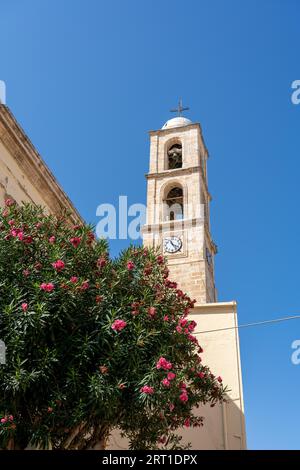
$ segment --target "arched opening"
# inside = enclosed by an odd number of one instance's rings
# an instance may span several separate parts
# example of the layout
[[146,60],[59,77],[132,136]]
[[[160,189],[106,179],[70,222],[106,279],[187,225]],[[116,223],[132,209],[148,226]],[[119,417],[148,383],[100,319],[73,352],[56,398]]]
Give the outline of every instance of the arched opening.
[[165,210],[165,215],[164,220],[172,221],[179,220],[183,219],[184,212],[183,199],[183,191],[181,187],[175,187],[169,190],[167,194],[164,202]]
[[182,146],[180,142],[176,142],[170,146],[167,152],[168,162],[168,169],[173,169],[182,168]]

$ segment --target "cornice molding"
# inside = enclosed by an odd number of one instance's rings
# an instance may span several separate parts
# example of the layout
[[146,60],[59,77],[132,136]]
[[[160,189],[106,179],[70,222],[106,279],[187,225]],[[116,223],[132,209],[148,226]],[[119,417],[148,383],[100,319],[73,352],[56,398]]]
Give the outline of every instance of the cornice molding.
[[190,123],[192,124],[182,126],[166,128],[165,129],[151,130],[149,131],[149,135],[151,136],[160,135],[164,134],[165,135],[174,133],[183,132],[190,129],[199,128],[201,136],[202,134],[202,129],[200,123]]
[[172,231],[180,231],[180,230],[184,231],[190,228],[196,227],[204,225],[203,219],[197,218],[191,219],[184,219],[171,221],[167,221],[161,222],[154,224],[146,224],[141,227],[141,234],[154,233],[160,233]]
[[159,179],[167,177],[173,177],[177,178],[179,176],[188,175],[194,173],[199,173],[201,178],[202,184],[206,194],[210,201],[212,200],[212,197],[208,189],[208,188],[205,177],[203,173],[203,170],[200,165],[195,166],[183,168],[174,169],[170,170],[166,170],[159,172],[153,172],[145,174],[145,176],[147,180],[154,179]]
[[191,310],[189,314],[190,316],[199,314],[200,313],[204,314],[211,313],[217,313],[222,314],[226,313],[231,314],[236,314],[237,312],[237,302],[235,301],[230,301],[228,302],[224,302],[206,303],[202,304],[196,303],[194,309]]

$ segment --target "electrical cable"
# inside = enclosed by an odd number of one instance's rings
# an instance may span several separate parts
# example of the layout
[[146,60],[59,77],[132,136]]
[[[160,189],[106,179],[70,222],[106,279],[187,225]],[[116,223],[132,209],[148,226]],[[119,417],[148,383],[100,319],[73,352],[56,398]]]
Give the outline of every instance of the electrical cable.
[[295,319],[300,319],[300,315],[296,315],[298,316],[293,316],[280,318],[271,320],[267,320],[259,322],[252,323],[229,327],[217,329],[209,330],[194,333],[196,334],[194,335],[201,334],[214,332],[223,331],[237,329],[245,328],[254,326],[258,326],[268,324],[276,323]]

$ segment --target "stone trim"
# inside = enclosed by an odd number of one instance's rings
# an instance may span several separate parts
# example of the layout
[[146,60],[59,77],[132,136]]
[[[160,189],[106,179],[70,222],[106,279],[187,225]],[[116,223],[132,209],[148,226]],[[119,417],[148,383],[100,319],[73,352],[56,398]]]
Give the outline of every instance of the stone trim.
[[237,302],[233,300],[234,301],[222,302],[207,303],[201,304],[195,304],[194,309],[191,309],[189,315],[197,314],[202,313],[210,313],[210,311],[213,311],[213,313],[217,313],[222,314],[226,313],[230,314],[234,313],[235,315],[237,312]]
[[208,189],[205,177],[204,176],[203,171],[200,165],[196,165],[198,166],[191,167],[174,169],[170,170],[165,170],[161,172],[149,173],[145,174],[145,176],[147,180],[152,179],[161,179],[167,177],[174,177],[174,178],[195,173],[199,173],[201,177],[202,183],[204,189],[206,194],[210,201],[212,200],[212,197]]

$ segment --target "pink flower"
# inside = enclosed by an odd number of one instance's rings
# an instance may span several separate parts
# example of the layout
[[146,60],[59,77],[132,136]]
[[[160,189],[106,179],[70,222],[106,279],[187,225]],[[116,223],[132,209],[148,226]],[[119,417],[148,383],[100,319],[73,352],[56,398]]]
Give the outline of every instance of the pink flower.
[[73,276],[70,278],[70,282],[75,284],[76,283],[78,282],[78,277],[77,276]]
[[166,287],[171,288],[176,288],[177,286],[177,284],[173,282],[168,279],[165,279],[164,283]]
[[180,326],[176,326],[176,330],[178,333],[182,333],[182,328]]
[[97,262],[97,266],[101,268],[103,268],[107,263],[107,259],[103,257],[102,257],[98,259]]
[[133,262],[132,261],[128,261],[127,264],[127,268],[129,271],[133,270],[135,266]]
[[124,328],[125,328],[127,324],[128,323],[122,320],[118,319],[116,320],[115,320],[111,326],[111,328],[115,331],[120,331]]
[[96,237],[95,236],[93,232],[88,232],[88,234],[87,234],[89,241],[88,239],[88,243],[90,243],[95,240]]
[[11,206],[15,205],[15,201],[12,199],[9,198],[5,200],[5,204],[7,207],[11,207]]
[[89,282],[87,281],[83,281],[81,285],[81,289],[83,290],[87,290],[89,287]]
[[41,289],[47,292],[50,292],[54,290],[54,286],[53,283],[42,283],[40,286]]
[[13,237],[16,237],[20,234],[18,233],[22,233],[20,229],[16,228],[15,228],[11,230],[10,233]]
[[223,380],[222,377],[218,376],[220,377],[217,377],[217,381],[220,383],[222,383]]
[[50,241],[48,242],[52,244],[55,243],[56,239],[56,237],[55,236],[51,236],[48,241]]
[[170,381],[166,378],[165,377],[162,381],[163,386],[168,388],[170,385]]
[[24,236],[23,232],[21,231],[17,234],[17,238],[21,241],[23,240]]
[[74,246],[73,247],[77,248],[81,241],[81,238],[79,237],[73,237],[70,239],[70,243]]
[[153,394],[154,392],[154,388],[150,386],[146,385],[144,386],[140,389],[141,394],[142,393],[149,394]]
[[148,267],[147,265],[145,269],[144,270],[144,275],[147,276],[151,274],[152,272],[152,267],[150,264]]
[[14,419],[13,415],[10,415],[8,418],[11,423]]
[[177,295],[179,298],[183,298],[184,296],[184,294],[182,290],[178,289],[177,290]]
[[184,327],[187,323],[188,320],[184,318],[181,318],[179,321],[179,325],[182,327]]
[[176,374],[172,372],[169,372],[167,375],[167,379],[170,381],[174,379],[176,376]]
[[53,261],[52,265],[57,272],[58,270],[58,272],[63,270],[65,266],[65,264],[62,260],[58,260],[54,262]]
[[24,302],[24,304],[23,302],[21,306],[23,311],[26,312],[28,308],[28,304]]
[[33,242],[33,237],[29,235],[23,238],[23,242],[26,244],[29,244]]
[[169,408],[170,412],[172,412],[174,410],[175,406],[173,403],[170,403]]
[[203,372],[199,372],[198,374],[197,372],[197,376],[201,379],[202,379],[206,376],[205,375]]
[[15,222],[16,221],[12,219],[8,221],[8,223],[10,226],[14,226]]
[[148,315],[152,318],[154,318],[156,313],[156,308],[154,307],[149,307],[148,310]]
[[169,319],[168,315],[165,315],[163,319],[164,321],[168,322],[169,320]]
[[164,357],[161,357],[158,361],[156,365],[156,368],[159,369],[168,370],[172,369],[172,363],[168,362]]
[[197,325],[198,324],[194,321],[191,321],[188,326],[188,328],[190,332],[194,331],[194,330]]
[[198,344],[198,341],[196,337],[190,334],[188,334],[187,337],[190,341],[196,344]]
[[181,393],[179,397],[179,399],[183,402],[187,402],[188,400],[188,396],[186,392],[185,391]]
[[25,277],[29,276],[30,272],[28,269],[24,269],[26,270],[23,270],[23,274]]
[[108,367],[104,365],[100,366],[99,365],[99,369],[102,374],[107,374],[108,372]]
[[1,419],[0,422],[3,424],[7,422],[7,418],[5,417]]
[[164,259],[163,256],[159,255],[156,259],[158,264],[163,264],[164,263]]
[[190,418],[186,418],[184,422],[184,426],[186,427],[190,427]]

